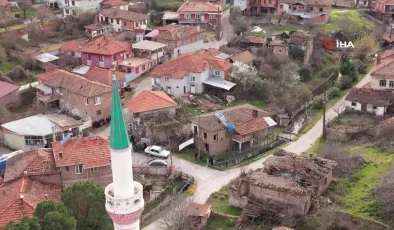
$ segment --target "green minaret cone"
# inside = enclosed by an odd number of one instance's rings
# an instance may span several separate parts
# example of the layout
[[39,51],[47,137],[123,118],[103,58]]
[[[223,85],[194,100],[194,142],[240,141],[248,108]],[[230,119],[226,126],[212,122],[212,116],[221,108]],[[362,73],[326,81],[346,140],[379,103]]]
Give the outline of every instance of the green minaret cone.
[[119,94],[116,79],[115,73],[113,73],[112,80],[112,98],[111,113],[110,136],[110,148],[117,150],[125,149],[128,148],[130,143],[129,140],[128,134],[122,111],[122,108]]

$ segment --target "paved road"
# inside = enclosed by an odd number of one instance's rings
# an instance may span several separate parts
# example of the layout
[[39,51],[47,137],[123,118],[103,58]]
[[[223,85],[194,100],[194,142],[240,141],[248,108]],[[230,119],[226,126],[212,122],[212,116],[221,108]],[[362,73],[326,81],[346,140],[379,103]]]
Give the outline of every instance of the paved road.
[[[174,163],[177,169],[179,169],[189,174],[194,176],[197,183],[197,189],[195,195],[195,201],[198,202],[205,203],[211,194],[217,191],[222,187],[228,184],[232,180],[238,177],[241,171],[237,168],[226,171],[218,171],[207,167],[203,167],[180,159],[174,158]],[[286,150],[295,153],[299,155],[310,148],[313,144],[322,134],[322,119],[320,119],[307,133],[301,136],[301,137],[284,148]],[[271,156],[263,158],[248,165],[247,170],[252,169],[254,170],[261,167],[262,163]],[[357,85],[356,87],[361,87],[371,80],[369,72]],[[327,109],[327,119],[331,120],[336,116],[336,112],[331,109]],[[158,227],[156,222],[144,228],[144,230],[160,230],[159,225]],[[342,98],[337,104],[342,103],[344,98]]]
[[223,33],[222,38],[221,40],[207,43],[204,43],[204,48],[216,48],[218,49],[221,45],[225,44],[236,36],[235,35],[233,28],[233,27],[230,23],[229,18],[229,14],[230,10],[227,10],[223,13],[222,18],[222,29]]

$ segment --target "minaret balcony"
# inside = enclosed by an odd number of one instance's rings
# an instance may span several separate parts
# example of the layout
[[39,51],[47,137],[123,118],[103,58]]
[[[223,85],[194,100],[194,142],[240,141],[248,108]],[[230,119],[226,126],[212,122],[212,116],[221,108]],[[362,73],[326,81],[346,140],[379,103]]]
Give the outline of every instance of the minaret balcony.
[[139,183],[134,181],[134,194],[130,194],[130,196],[128,197],[119,198],[114,196],[114,187],[113,183],[109,184],[105,189],[106,205],[105,203],[106,209],[107,211],[114,214],[129,214],[138,211],[142,209],[144,205],[143,194],[143,186]]

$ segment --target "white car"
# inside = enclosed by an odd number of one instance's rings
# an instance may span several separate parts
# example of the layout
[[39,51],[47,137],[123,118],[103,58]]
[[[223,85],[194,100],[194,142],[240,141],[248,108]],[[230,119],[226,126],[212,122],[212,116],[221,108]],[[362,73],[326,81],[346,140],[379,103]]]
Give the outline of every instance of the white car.
[[162,147],[153,145],[154,146],[150,146],[145,149],[145,153],[146,153],[150,156],[152,156],[164,158],[168,158],[169,154],[170,156],[170,151],[164,150]]

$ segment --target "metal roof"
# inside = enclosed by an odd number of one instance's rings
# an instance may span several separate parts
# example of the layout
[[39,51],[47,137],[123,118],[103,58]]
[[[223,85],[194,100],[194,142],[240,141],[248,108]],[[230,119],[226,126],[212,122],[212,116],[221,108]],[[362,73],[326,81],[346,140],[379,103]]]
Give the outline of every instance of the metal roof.
[[221,53],[215,56],[216,58],[227,59],[231,57],[233,55],[230,55],[225,53]]
[[176,12],[165,12],[162,19],[165,20],[178,20],[179,18],[179,14]]
[[34,86],[32,86],[44,92],[46,94],[44,95],[52,94],[52,88],[44,84],[39,84]]
[[14,121],[1,125],[3,127],[17,134],[24,136],[44,136],[49,135],[53,133],[53,128],[55,125],[53,122],[44,115],[40,114],[33,116]]
[[48,53],[44,53],[39,55],[38,55],[34,57],[37,60],[44,63],[50,62],[56,60],[60,58],[56,56]]
[[264,119],[269,126],[270,127],[275,126],[278,124],[270,117],[264,117]]
[[55,123],[59,126],[65,128],[69,128],[76,127],[83,124],[83,122],[75,119],[73,117],[63,114],[53,113],[55,114],[49,114],[45,115],[48,119]]
[[72,70],[73,73],[75,73],[79,74],[84,75],[89,71],[91,67],[86,65],[81,65],[77,67]]
[[210,77],[203,82],[203,83],[209,85],[220,88],[227,90],[229,90],[235,86],[237,84],[227,81],[223,80],[217,77]]
[[144,41],[141,41],[132,45],[133,48],[140,49],[148,50],[153,51],[161,48],[166,47],[166,45],[161,43],[151,41],[147,40],[142,40]]

